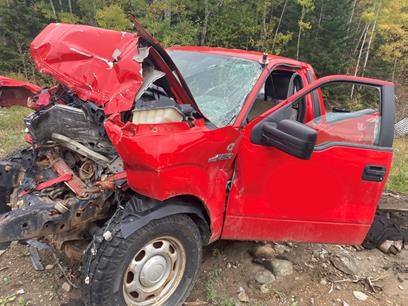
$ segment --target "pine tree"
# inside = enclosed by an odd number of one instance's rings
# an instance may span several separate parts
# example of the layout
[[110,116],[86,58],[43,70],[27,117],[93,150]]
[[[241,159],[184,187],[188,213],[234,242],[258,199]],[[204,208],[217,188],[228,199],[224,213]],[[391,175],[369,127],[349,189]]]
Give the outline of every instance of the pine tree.
[[3,1],[0,5],[0,75],[10,75],[10,74],[22,76],[26,79],[34,80],[36,77],[35,70],[29,52],[28,48],[31,41],[49,21],[40,12],[35,9],[33,1],[23,0],[9,0]]
[[350,52],[353,43],[354,31],[348,31],[348,23],[349,13],[352,9],[352,1],[348,0],[339,1],[335,0],[320,0],[314,13],[313,24],[315,25],[313,29],[305,34],[304,41],[304,49],[301,58],[311,63],[319,75],[336,74],[345,73],[352,59]]

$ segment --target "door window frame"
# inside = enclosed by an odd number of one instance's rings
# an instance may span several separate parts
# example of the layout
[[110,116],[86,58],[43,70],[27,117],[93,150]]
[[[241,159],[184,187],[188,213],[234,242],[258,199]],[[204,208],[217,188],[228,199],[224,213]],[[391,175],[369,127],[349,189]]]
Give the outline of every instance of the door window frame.
[[392,149],[394,134],[395,108],[395,97],[394,86],[392,82],[383,81],[374,79],[359,77],[340,75],[334,75],[321,78],[315,81],[310,85],[305,87],[275,107],[274,107],[249,123],[247,127],[250,131],[250,136],[251,140],[254,144],[258,144],[258,137],[262,127],[262,123],[266,121],[272,121],[271,115],[280,110],[288,107],[292,104],[300,100],[317,89],[321,88],[322,86],[334,83],[350,83],[358,85],[374,86],[379,88],[381,90],[379,110],[381,115],[380,126],[380,130],[377,143],[372,145],[362,144],[347,142],[329,142],[315,147],[314,151],[322,150],[333,146],[364,147],[371,148]]
[[303,89],[309,85],[309,81],[303,70],[307,69],[307,66],[303,65],[296,65],[283,62],[275,63],[267,67],[261,75],[258,81],[249,95],[240,112],[236,120],[233,125],[237,127],[242,128],[257,120],[262,115],[269,112],[274,109],[280,104],[272,107],[264,113],[259,116],[248,122],[247,121],[248,116],[256,100],[258,94],[261,89],[264,85],[267,79],[271,74],[274,71],[280,68],[285,68],[299,74],[303,83]]

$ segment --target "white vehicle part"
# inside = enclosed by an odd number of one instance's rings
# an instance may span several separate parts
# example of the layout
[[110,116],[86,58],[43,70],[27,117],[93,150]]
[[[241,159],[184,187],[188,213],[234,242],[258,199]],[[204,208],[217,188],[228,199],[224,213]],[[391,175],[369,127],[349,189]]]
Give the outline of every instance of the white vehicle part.
[[132,122],[135,124],[153,124],[162,123],[175,122],[179,122],[183,121],[184,116],[180,111],[175,108],[171,107],[164,107],[166,108],[143,109],[137,109],[133,110],[133,115]]

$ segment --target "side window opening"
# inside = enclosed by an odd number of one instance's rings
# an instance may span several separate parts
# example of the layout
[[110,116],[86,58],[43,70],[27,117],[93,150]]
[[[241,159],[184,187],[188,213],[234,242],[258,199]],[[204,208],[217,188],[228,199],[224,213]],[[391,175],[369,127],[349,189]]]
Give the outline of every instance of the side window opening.
[[[268,77],[265,82],[252,105],[247,117],[247,122],[251,121],[269,109],[275,106],[292,95],[296,92],[303,88],[303,82],[299,74],[293,71],[285,70],[274,70]],[[294,105],[289,115],[290,119],[303,119],[305,112],[305,108],[299,103]]]
[[[311,129],[315,130],[316,140],[314,150],[323,150],[335,146],[358,147],[377,147],[392,148],[394,128],[395,93],[392,84],[385,84],[364,80],[351,80],[345,77],[340,80],[328,80],[318,87],[292,102],[285,105],[281,105],[278,109],[256,124],[251,131],[251,142],[262,146],[265,142],[264,133],[266,129],[276,129],[283,134],[276,133],[277,139],[284,134],[292,135],[288,126],[296,126],[302,130],[302,125],[296,124],[289,118],[291,110],[297,104],[301,107],[306,97],[318,92],[321,106],[321,114],[317,116],[306,116],[302,122],[306,136],[312,133]],[[282,124],[282,129],[279,128],[281,120]],[[293,144],[289,140],[289,146]],[[306,103],[308,107],[310,103]]]
[[[324,147],[331,144],[344,143],[355,145],[379,145],[379,138],[381,127],[382,116],[381,107],[381,90],[379,87],[367,85],[357,85],[347,82],[333,82],[325,85],[314,90],[315,91],[319,90],[325,106],[321,115],[310,120],[301,120],[302,114],[306,108],[304,98],[284,106],[269,116],[263,121],[278,123],[283,120],[287,119],[296,120],[316,130],[317,134],[316,147]],[[260,143],[260,136],[263,132],[259,131],[252,136],[253,143]],[[290,118],[294,108],[297,109],[299,114],[297,118]],[[261,128],[261,123],[254,127],[254,130]]]
[[331,142],[347,142],[356,144],[377,145],[381,123],[381,89],[375,86],[361,85],[355,85],[351,83],[332,83],[320,88],[324,104],[324,113],[305,124],[313,128],[318,132],[318,136],[316,145],[322,145]]

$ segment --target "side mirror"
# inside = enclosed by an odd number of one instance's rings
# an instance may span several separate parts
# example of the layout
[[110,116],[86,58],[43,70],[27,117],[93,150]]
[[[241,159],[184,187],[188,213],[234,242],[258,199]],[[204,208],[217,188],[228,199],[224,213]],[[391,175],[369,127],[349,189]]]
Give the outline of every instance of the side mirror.
[[262,144],[268,146],[272,146],[301,159],[309,160],[313,151],[317,137],[317,132],[312,128],[294,120],[285,119],[278,123],[268,122],[263,123],[262,128]]

